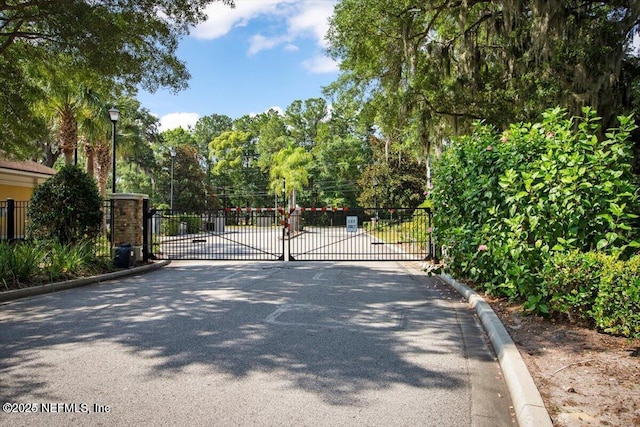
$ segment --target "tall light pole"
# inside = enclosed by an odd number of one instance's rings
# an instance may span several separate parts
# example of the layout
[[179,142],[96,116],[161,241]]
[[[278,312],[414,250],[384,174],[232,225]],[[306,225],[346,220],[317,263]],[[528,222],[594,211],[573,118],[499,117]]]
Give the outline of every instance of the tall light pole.
[[119,121],[120,114],[119,110],[113,107],[108,110],[111,122],[112,122],[112,140],[113,144],[112,173],[112,193],[116,193],[116,126],[118,119]]
[[175,148],[171,147],[170,146],[169,150],[171,157],[171,170],[170,191],[170,208],[172,212],[173,210],[173,198],[174,176],[174,162],[176,154]]

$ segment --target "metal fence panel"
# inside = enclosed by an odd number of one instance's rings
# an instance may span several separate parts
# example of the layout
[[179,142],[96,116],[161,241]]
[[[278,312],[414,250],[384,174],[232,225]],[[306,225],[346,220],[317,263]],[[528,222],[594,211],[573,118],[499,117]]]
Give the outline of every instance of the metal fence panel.
[[299,209],[291,213],[290,224],[290,260],[327,261],[365,261],[424,260],[429,256],[431,244],[431,213],[429,209],[415,208],[394,208],[390,209],[361,208],[357,209]]
[[0,201],[0,240],[4,241],[8,241],[24,239],[26,237],[27,223],[27,211],[29,203],[28,201],[15,201],[11,199],[4,201]]
[[[15,201],[10,199],[5,201],[0,201],[0,242],[8,241],[23,240],[27,238],[28,218],[28,208],[31,201]],[[97,256],[111,257],[111,248],[109,227],[111,222],[110,220],[112,200],[105,200],[102,205],[103,215],[103,219],[99,234],[95,240],[95,252]]]
[[194,213],[183,213],[167,210],[156,211],[152,220],[152,257],[166,259],[253,260],[373,261],[425,260],[431,253],[431,213],[430,209],[410,208],[379,209],[313,208],[302,208],[286,212],[282,210],[258,208],[228,208]]
[[228,208],[186,213],[168,210],[157,210],[152,217],[152,257],[160,259],[197,259],[220,260],[277,260],[283,257],[283,229],[280,225],[279,213],[272,209],[228,209]]

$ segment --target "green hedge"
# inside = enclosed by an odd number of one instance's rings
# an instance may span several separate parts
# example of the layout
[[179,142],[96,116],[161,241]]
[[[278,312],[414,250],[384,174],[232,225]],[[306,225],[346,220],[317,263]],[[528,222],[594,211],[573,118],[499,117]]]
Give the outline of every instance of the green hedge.
[[573,252],[554,256],[551,262],[546,266],[543,278],[542,290],[546,295],[551,313],[558,313],[593,326],[604,332],[634,338],[640,337],[640,255],[633,256],[627,261],[617,259],[613,256],[595,252]]
[[51,178],[39,185],[35,189],[28,208],[28,226],[27,233],[30,238],[40,240],[53,240],[64,244],[75,243],[87,239],[96,238],[100,233],[102,221],[102,203],[95,180],[77,166],[70,165],[64,167]]
[[161,228],[162,233],[167,236],[177,236],[180,232],[180,223],[186,223],[186,232],[189,234],[195,234],[201,232],[202,220],[199,215],[194,215],[182,214],[180,215],[169,215],[163,216]]
[[583,108],[583,117],[568,117],[564,110],[557,108],[544,112],[541,122],[513,124],[504,133],[479,122],[475,124],[474,133],[451,142],[434,164],[434,187],[428,196],[434,207],[434,233],[436,241],[444,248],[446,268],[455,277],[472,282],[480,291],[524,302],[525,310],[538,314],[561,313],[590,323],[601,330],[627,336],[638,336],[638,293],[636,259],[640,245],[639,235],[640,189],[638,178],[631,171],[633,142],[631,134],[637,127],[631,116],[618,117],[619,127],[602,131],[599,118],[591,108]]
[[180,217],[177,215],[166,215],[162,217],[161,227],[161,231],[163,235],[168,236],[175,236],[179,234],[180,222]]
[[548,308],[539,286],[542,270],[554,255],[575,250],[582,252],[597,250],[625,259],[637,252],[640,246],[637,214],[640,210],[637,179],[630,169],[633,144],[630,134],[636,127],[631,117],[619,117],[619,127],[602,132],[599,125],[600,120],[592,109],[584,108],[584,117],[568,118],[564,110],[557,108],[544,113],[542,122],[513,124],[507,131],[501,132],[482,123],[477,123],[473,134],[452,142],[434,164],[434,188],[429,196],[434,205],[434,231],[437,241],[447,248],[447,267],[454,276],[475,282],[483,291],[526,301],[528,310],[543,314]]
[[202,218],[198,215],[181,215],[180,218],[181,221],[186,223],[187,229],[187,233],[192,234],[200,232],[202,227]]

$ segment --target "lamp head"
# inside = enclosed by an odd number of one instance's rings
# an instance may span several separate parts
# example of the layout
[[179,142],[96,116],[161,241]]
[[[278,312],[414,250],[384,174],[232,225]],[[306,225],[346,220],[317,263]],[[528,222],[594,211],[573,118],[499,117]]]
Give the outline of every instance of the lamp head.
[[108,110],[110,118],[110,119],[112,122],[116,122],[118,121],[120,116],[120,112],[117,108],[113,107]]

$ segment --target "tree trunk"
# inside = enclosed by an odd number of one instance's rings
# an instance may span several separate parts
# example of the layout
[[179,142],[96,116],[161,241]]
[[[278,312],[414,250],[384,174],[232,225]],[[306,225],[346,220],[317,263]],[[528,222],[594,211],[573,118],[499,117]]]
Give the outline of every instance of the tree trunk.
[[107,141],[100,140],[96,142],[94,149],[95,161],[95,168],[96,168],[99,191],[102,198],[106,198],[106,188],[112,162],[110,148]]
[[[106,199],[106,190],[107,182],[112,163],[109,143],[104,140],[96,140],[94,150],[95,160],[95,164],[97,175],[97,180],[99,192],[103,200]],[[103,225],[102,223],[103,230],[106,230],[107,214],[103,215]]]
[[71,109],[67,108],[61,112],[60,116],[59,143],[60,148],[64,155],[65,159],[65,165],[69,165],[73,164],[74,152],[77,146],[78,136],[78,127],[76,117]]
[[88,140],[83,140],[83,146],[87,164],[86,166],[87,170],[87,174],[95,179],[95,155],[94,148]]

